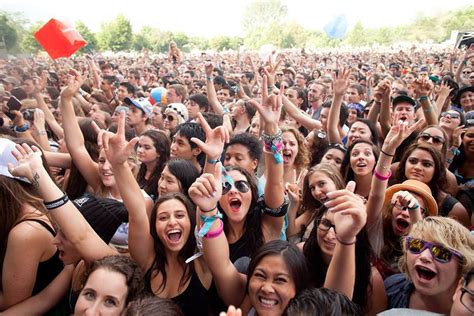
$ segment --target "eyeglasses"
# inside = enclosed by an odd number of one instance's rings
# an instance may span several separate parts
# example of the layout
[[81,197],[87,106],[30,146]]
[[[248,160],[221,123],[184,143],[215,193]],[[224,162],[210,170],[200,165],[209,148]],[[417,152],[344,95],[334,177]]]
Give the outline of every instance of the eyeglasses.
[[460,119],[460,115],[459,113],[443,112],[442,112],[440,116],[444,118],[445,117],[450,116],[450,118],[455,119]]
[[250,186],[248,182],[244,180],[241,180],[237,181],[231,181],[234,183],[228,182],[230,181],[223,182],[222,187],[222,195],[224,195],[228,193],[231,189],[233,187],[235,187],[238,191],[242,193],[246,193],[250,190]]
[[169,120],[167,121],[172,122],[175,118],[171,115],[169,115],[163,114],[163,119],[165,120]]
[[[392,202],[392,207],[396,207],[398,209],[402,211],[409,211],[408,207],[405,207],[400,204],[397,202]],[[420,210],[423,216],[426,216],[428,214],[426,209],[421,207],[420,206]]]
[[463,286],[462,288],[461,286],[461,295],[460,300],[463,305],[472,313],[474,313],[474,292],[468,289]]
[[347,150],[342,144],[336,143],[331,143],[333,144],[329,144],[328,149],[337,149],[343,152],[344,153],[348,152],[347,151]]
[[329,231],[332,227],[334,230],[335,233],[336,231],[336,227],[332,222],[325,218],[321,218],[316,221],[317,225],[318,228],[323,231]]
[[427,133],[422,133],[418,135],[418,138],[421,139],[426,142],[430,140],[431,139],[433,139],[433,143],[436,144],[444,144],[445,142],[444,138],[443,138],[439,136],[434,136]]
[[453,255],[457,257],[460,262],[462,263],[465,257],[460,253],[454,250],[438,245],[419,239],[407,236],[405,237],[406,245],[407,250],[414,254],[418,254],[422,253],[425,249],[429,249],[432,256],[435,260],[441,263],[449,263]]

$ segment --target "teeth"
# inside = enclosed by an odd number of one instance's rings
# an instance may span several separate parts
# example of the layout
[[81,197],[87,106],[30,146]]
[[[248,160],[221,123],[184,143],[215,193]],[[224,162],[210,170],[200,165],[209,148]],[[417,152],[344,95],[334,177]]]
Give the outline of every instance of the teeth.
[[263,304],[268,305],[276,305],[277,303],[277,301],[275,300],[260,298],[260,300]]
[[182,232],[180,230],[176,229],[168,231],[168,234],[178,233]]

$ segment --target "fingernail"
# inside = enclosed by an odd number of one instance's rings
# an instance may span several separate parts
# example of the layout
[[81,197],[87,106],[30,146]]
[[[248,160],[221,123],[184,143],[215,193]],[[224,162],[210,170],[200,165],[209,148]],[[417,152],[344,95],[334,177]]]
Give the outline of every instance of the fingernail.
[[334,212],[334,208],[328,208],[328,212]]

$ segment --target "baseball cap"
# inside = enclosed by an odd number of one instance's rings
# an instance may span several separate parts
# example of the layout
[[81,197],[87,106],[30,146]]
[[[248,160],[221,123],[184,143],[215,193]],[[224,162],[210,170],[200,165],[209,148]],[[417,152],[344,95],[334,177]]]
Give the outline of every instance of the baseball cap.
[[152,113],[152,106],[148,99],[149,98],[144,98],[132,99],[128,97],[127,97],[125,98],[124,99],[124,103],[130,106],[134,106],[141,110],[143,112],[144,112],[147,117],[150,117]]

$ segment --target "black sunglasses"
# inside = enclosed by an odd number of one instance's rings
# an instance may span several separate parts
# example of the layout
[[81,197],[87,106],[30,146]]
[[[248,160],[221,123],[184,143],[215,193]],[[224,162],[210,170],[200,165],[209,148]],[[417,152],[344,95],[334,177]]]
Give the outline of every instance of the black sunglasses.
[[436,144],[444,144],[445,141],[444,138],[443,138],[439,136],[434,136],[427,133],[423,133],[419,134],[418,138],[423,140],[427,142],[429,139],[433,139],[433,143]]
[[174,118],[172,115],[169,115],[163,114],[163,118],[164,120],[166,119],[171,122],[175,119]]
[[228,193],[231,189],[233,187],[235,187],[239,192],[243,193],[247,193],[250,189],[249,183],[248,182],[244,180],[239,180],[241,181],[235,181],[233,184],[227,181],[222,183],[222,195],[224,195]]

